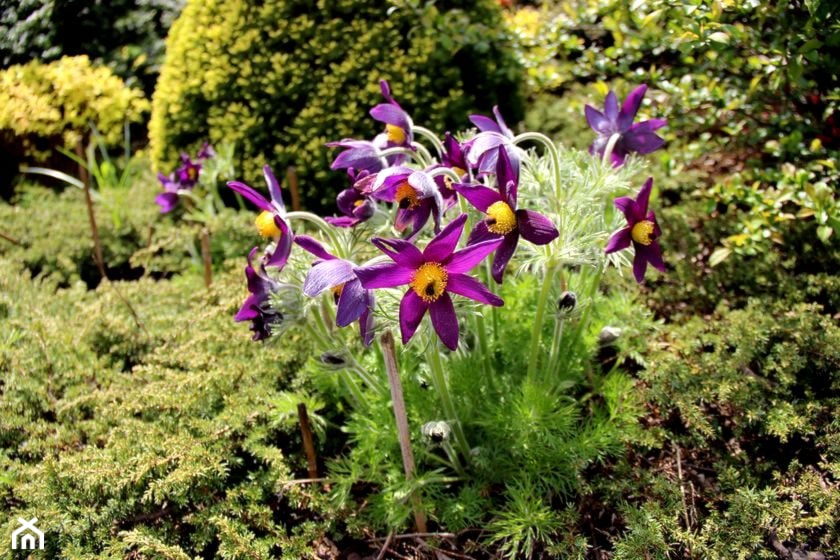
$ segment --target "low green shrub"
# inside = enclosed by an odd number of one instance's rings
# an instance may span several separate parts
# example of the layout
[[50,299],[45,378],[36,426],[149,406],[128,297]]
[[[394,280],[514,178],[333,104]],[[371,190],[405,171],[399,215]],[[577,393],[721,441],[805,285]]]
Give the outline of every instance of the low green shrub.
[[395,2],[389,7],[377,1],[320,2],[314,12],[310,3],[296,0],[249,1],[230,2],[189,2],[169,33],[166,60],[154,95],[150,137],[153,162],[161,170],[172,166],[181,150],[195,149],[203,140],[236,142],[237,167],[246,183],[261,184],[261,167],[268,162],[277,171],[296,165],[306,206],[333,205],[335,193],[347,183],[342,174],[329,172],[330,152],[324,149],[325,142],[350,137],[371,137],[379,131],[358,114],[381,101],[377,79],[389,79],[397,99],[410,112],[433,128],[460,127],[470,109],[487,111],[497,102],[511,122],[518,121],[522,111],[518,82],[521,73],[507,50],[498,8],[491,0],[470,0],[439,2]]

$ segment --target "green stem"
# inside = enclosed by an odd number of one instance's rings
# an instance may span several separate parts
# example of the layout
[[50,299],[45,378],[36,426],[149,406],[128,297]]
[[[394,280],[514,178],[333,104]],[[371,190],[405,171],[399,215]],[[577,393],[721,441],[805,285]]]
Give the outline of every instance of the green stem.
[[299,220],[308,222],[314,225],[323,233],[328,237],[331,245],[334,250],[339,251],[341,247],[334,228],[319,216],[309,212],[299,211],[293,211],[285,214],[284,218],[289,221],[294,220]]
[[442,155],[445,151],[444,146],[433,132],[428,129],[424,127],[413,125],[412,130],[420,136],[422,136],[428,140],[433,144],[439,155]]
[[542,329],[546,307],[552,286],[554,274],[554,270],[549,268],[543,282],[538,301],[537,306],[532,333],[531,343],[529,356],[528,377],[532,378],[536,372],[539,359],[539,353]]
[[426,353],[430,368],[432,384],[441,401],[446,420],[452,423],[452,431],[455,441],[456,446],[462,454],[465,461],[469,461],[470,455],[470,448],[467,441],[461,424],[458,418],[445,376],[440,356],[441,351],[438,347],[436,338],[432,338],[427,345]]
[[435,160],[430,153],[426,147],[421,144],[413,142],[412,147],[416,149],[418,154],[422,156],[422,158],[416,158],[421,164],[424,168],[430,166]]
[[617,133],[613,133],[610,137],[607,144],[602,158],[602,162],[611,166],[612,164],[611,157],[615,147],[618,141],[621,137],[621,134]]

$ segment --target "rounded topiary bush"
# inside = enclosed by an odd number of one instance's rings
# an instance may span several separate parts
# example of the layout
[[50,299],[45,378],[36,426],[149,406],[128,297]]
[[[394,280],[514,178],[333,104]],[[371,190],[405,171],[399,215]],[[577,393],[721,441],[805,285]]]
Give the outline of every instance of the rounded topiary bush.
[[328,169],[333,154],[323,144],[347,137],[370,137],[379,131],[377,123],[367,116],[368,109],[381,101],[379,79],[389,79],[395,97],[421,124],[438,129],[463,129],[470,111],[488,111],[497,103],[511,123],[521,118],[520,69],[505,47],[498,4],[493,0],[440,1],[434,4],[404,1],[388,3],[377,0],[318,1],[316,6],[308,0],[189,0],[180,18],[174,24],[168,37],[166,58],[154,96],[150,134],[152,157],[157,167],[167,169],[176,163],[178,151],[198,147],[203,140],[236,142],[237,173],[248,182],[261,185],[261,167],[268,162],[281,174],[287,165],[296,165],[305,204],[311,208],[329,202],[346,179]]

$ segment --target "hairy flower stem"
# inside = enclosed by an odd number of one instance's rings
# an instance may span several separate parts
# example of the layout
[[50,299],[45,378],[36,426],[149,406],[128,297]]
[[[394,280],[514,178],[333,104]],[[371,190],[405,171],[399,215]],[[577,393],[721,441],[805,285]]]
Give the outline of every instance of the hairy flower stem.
[[552,140],[543,134],[536,132],[526,132],[515,137],[513,141],[515,145],[528,140],[537,142],[543,145],[548,152],[552,162],[552,166],[554,173],[555,191],[555,195],[558,200],[561,198],[562,189],[561,184],[561,172],[559,154],[556,146]]
[[447,420],[451,423],[456,448],[461,452],[465,461],[469,461],[470,455],[470,449],[452,399],[443,369],[440,356],[441,352],[437,342],[437,337],[431,334],[426,347],[427,359],[430,367],[431,381],[435,391],[440,399],[443,410]]
[[539,296],[532,332],[528,370],[527,369],[528,378],[532,378],[535,375],[539,360],[539,353],[543,322],[546,308],[549,298],[555,273],[554,268],[548,267]]
[[615,133],[610,136],[603,155],[602,162],[611,165],[611,160],[612,154],[617,143],[621,136],[619,133]]
[[[394,412],[398,436],[406,479],[410,481],[414,478],[415,464],[411,443],[408,422],[402,388],[396,357],[395,343],[390,331],[386,330],[380,339],[391,392],[392,404]],[[420,495],[416,491],[411,494],[415,524],[418,531],[426,532],[426,517],[421,508]]]
[[443,145],[436,135],[431,131],[424,127],[413,125],[412,130],[420,136],[422,136],[431,142],[439,155],[442,155],[445,150]]

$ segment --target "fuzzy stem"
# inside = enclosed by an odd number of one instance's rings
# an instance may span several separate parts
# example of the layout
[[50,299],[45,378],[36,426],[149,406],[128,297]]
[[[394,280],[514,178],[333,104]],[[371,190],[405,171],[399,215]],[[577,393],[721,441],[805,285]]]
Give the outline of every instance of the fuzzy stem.
[[621,137],[621,134],[617,133],[613,133],[610,137],[607,144],[602,158],[602,162],[607,164],[612,165],[611,158],[615,147],[618,141]]
[[212,259],[210,245],[209,231],[205,226],[201,231],[201,251],[204,268],[204,280],[206,288],[209,289],[212,283]]
[[427,359],[429,363],[431,375],[431,381],[437,394],[438,394],[447,421],[451,422],[456,447],[459,449],[463,456],[465,461],[469,461],[470,455],[470,449],[456,411],[443,370],[440,354],[436,338],[431,336],[426,348]]
[[418,154],[422,156],[421,158],[415,158],[422,164],[424,168],[430,166],[435,160],[430,153],[426,147],[419,143],[413,142],[412,147],[416,150]]
[[[384,352],[385,366],[388,376],[398,436],[406,479],[410,481],[414,478],[415,464],[411,443],[408,422],[400,377],[397,363],[395,346],[393,337],[390,331],[385,331],[380,339],[382,348]],[[426,532],[426,517],[421,508],[420,496],[417,492],[413,492],[411,497],[416,527],[419,532]]]
[[556,146],[552,140],[543,134],[536,132],[527,132],[514,137],[513,142],[515,145],[528,140],[539,142],[545,147],[548,152],[551,159],[554,173],[555,191],[555,195],[559,200],[561,196],[561,173],[559,153]]
[[536,371],[539,359],[539,353],[542,330],[546,306],[550,295],[554,273],[553,269],[549,268],[543,282],[539,297],[532,331],[528,370],[528,377],[532,378]]
[[428,129],[424,127],[413,125],[412,130],[420,136],[422,136],[428,140],[433,144],[439,155],[442,155],[445,151],[444,146],[438,138],[433,132]]
[[293,211],[287,213],[284,218],[291,221],[296,219],[309,222],[314,225],[327,236],[333,249],[337,250],[340,248],[340,244],[333,227],[320,217],[312,213],[303,211]]

